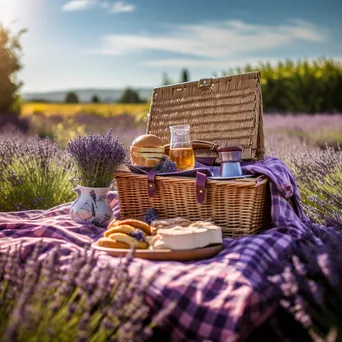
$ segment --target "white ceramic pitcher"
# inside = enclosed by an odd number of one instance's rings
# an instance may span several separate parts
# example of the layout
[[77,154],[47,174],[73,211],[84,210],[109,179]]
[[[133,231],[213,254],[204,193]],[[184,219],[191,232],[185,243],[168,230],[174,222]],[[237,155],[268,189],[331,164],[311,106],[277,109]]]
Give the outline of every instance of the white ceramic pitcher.
[[86,187],[78,185],[72,190],[78,194],[77,199],[73,202],[70,208],[70,215],[73,220],[79,223],[88,224],[93,224],[97,226],[105,226],[110,220],[112,216],[112,210],[108,202],[107,196],[108,188],[100,188]]

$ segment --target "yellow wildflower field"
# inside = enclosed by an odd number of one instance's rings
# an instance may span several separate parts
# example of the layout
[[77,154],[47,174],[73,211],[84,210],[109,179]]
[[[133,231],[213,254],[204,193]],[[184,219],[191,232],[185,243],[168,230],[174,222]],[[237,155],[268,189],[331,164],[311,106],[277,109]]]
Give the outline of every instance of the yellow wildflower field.
[[98,115],[104,117],[110,117],[121,114],[129,114],[135,116],[146,115],[149,111],[150,105],[149,103],[137,104],[103,104],[81,103],[75,104],[53,103],[26,102],[22,104],[21,114],[25,116],[33,114],[41,114],[47,116],[55,115],[72,116],[82,113],[85,114],[91,114]]

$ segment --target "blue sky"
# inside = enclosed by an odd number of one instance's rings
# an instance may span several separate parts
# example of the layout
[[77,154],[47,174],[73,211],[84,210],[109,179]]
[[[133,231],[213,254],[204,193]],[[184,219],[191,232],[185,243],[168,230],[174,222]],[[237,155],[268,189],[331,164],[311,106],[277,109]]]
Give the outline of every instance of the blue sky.
[[167,72],[173,81],[179,81],[180,72],[183,67],[189,68],[191,80],[211,76],[215,72],[219,73],[232,67],[264,61],[274,62],[278,60],[303,58],[332,57],[342,60],[342,1],[334,0],[317,1],[297,0],[278,1],[226,0],[129,0],[125,1],[111,0],[0,0],[0,22],[7,24],[14,19],[13,29],[24,27],[29,29],[23,38],[24,55],[23,60],[25,67],[19,76],[24,82],[24,91],[44,91],[81,88],[118,88],[126,86],[156,86],[160,84],[163,72]]

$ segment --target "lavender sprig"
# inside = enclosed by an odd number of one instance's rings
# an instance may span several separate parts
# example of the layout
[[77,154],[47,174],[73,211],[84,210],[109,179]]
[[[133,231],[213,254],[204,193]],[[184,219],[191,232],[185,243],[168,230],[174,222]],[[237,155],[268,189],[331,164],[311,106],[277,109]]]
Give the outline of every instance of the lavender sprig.
[[154,168],[160,173],[166,173],[177,172],[177,168],[176,163],[170,160],[169,158],[165,157],[161,160],[161,162]]
[[144,221],[149,224],[151,224],[151,222],[157,219],[158,219],[158,215],[155,209],[153,208],[149,208],[144,215]]
[[[175,162],[171,161],[167,156],[163,156],[161,160],[158,163],[153,169],[154,170],[158,171],[158,173],[166,173],[177,172],[178,170]],[[147,171],[147,172],[151,170],[150,168],[144,167],[138,167],[142,170]]]
[[82,137],[81,136],[69,142],[67,149],[75,163],[77,170],[77,182],[81,185],[89,187],[108,187],[112,180],[112,175],[116,170],[118,166],[126,161],[127,153],[123,145],[119,142],[117,137],[111,136],[112,131],[111,129],[107,135],[92,134]]

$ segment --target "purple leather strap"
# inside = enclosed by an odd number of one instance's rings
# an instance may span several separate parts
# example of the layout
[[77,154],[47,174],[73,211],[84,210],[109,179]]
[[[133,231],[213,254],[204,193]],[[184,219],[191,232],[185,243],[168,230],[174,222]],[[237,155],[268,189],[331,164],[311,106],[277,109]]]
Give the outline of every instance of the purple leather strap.
[[148,173],[148,178],[147,187],[149,197],[153,197],[154,196],[156,191],[155,178],[157,174],[157,171],[153,170],[150,170]]
[[206,199],[206,192],[207,194],[206,185],[207,177],[204,173],[198,172],[197,171],[196,180],[196,195],[197,201],[200,205],[201,204],[205,203]]

